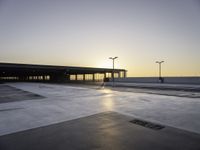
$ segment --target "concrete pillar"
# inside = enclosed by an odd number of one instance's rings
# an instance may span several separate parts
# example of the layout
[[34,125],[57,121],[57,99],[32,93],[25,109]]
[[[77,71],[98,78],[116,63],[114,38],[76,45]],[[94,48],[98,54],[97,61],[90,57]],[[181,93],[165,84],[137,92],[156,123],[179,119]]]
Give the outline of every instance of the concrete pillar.
[[127,71],[124,71],[124,77],[125,79],[127,75]]
[[95,80],[95,74],[92,75],[93,79],[93,83]]
[[68,82],[70,79],[70,74],[66,74],[65,77]]
[[85,81],[85,74],[83,74],[83,81]]
[[20,76],[20,81],[24,81],[24,76]]

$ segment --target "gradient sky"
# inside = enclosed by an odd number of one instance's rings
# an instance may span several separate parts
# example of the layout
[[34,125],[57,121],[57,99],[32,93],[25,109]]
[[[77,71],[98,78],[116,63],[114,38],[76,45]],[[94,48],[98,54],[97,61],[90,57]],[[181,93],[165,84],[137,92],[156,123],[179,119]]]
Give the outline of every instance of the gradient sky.
[[158,65],[154,62],[157,60],[164,60],[163,71],[163,76],[200,76],[200,0],[0,0],[0,62],[9,62],[22,63],[59,65],[76,66],[105,67],[112,67],[112,63],[107,57],[114,56],[120,57],[116,62],[116,67],[128,69],[128,76],[157,76],[158,72]]

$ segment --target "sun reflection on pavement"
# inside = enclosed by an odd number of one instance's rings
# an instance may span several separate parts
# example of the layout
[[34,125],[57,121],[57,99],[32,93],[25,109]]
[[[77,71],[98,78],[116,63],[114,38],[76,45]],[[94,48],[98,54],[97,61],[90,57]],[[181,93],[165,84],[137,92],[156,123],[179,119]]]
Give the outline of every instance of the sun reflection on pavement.
[[105,94],[102,100],[103,106],[108,110],[112,110],[114,106],[113,95],[113,91],[110,89],[102,89],[101,92]]

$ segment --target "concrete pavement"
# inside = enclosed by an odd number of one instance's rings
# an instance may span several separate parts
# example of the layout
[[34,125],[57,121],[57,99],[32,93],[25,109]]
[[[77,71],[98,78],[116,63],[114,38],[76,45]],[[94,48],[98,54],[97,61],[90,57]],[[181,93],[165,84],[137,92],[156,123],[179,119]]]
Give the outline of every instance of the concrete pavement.
[[[19,101],[6,102],[0,103],[0,136],[2,136],[1,143],[2,148],[8,148],[9,150],[10,141],[19,143],[19,149],[20,147],[21,139],[27,140],[27,143],[33,143],[35,146],[35,140],[38,135],[42,137],[42,135],[50,140],[56,141],[56,135],[54,138],[53,134],[58,135],[62,135],[60,128],[60,125],[65,127],[66,131],[78,131],[76,132],[72,132],[63,137],[77,144],[76,139],[79,134],[81,138],[85,134],[87,135],[90,131],[89,127],[93,126],[93,132],[97,131],[103,137],[110,137],[110,134],[104,134],[105,131],[109,131],[115,129],[115,124],[113,127],[110,123],[115,122],[119,122],[120,126],[116,125],[116,131],[122,130],[119,135],[114,136],[115,140],[110,142],[118,141],[122,137],[126,137],[128,142],[127,146],[133,146],[130,142],[134,142],[129,139],[134,139],[137,142],[137,138],[134,138],[134,134],[130,134],[130,138],[126,135],[130,132],[139,132],[134,128],[138,127],[129,128],[131,124],[127,122],[123,124],[125,118],[129,118],[128,120],[136,118],[157,124],[161,124],[170,128],[169,133],[161,136],[176,137],[174,143],[176,140],[184,142],[194,143],[196,149],[199,145],[195,144],[195,139],[199,140],[200,128],[200,98],[181,97],[143,93],[138,92],[123,91],[100,87],[99,88],[83,86],[71,86],[55,84],[31,83],[10,83],[4,85],[13,87],[8,89],[7,93],[12,93],[13,89],[17,89],[39,95],[43,98],[39,99],[32,99],[32,97],[28,97]],[[84,117],[111,111],[117,113],[116,117],[117,119],[109,119],[109,116],[97,116],[91,120]],[[146,130],[142,128],[140,140],[155,141],[159,148],[159,141],[157,141],[152,137],[161,138],[159,134],[146,139],[145,136],[148,136],[152,134],[144,134],[142,130]],[[98,118],[107,120],[110,125],[105,127],[105,130],[97,128],[95,122],[98,122]],[[90,135],[86,141],[84,142],[80,140],[81,145],[94,137],[99,135],[94,133]],[[72,127],[69,125],[73,119],[79,119],[83,121],[73,123]],[[94,141],[91,143],[97,143],[97,148],[106,148],[97,142],[100,141]],[[41,136],[37,129],[44,131]],[[14,100],[16,96],[9,96]],[[87,132],[78,129],[80,128],[81,128],[89,132]],[[183,146],[191,149],[194,147]],[[90,124],[85,125],[81,125],[88,122]],[[187,139],[182,139],[180,135],[181,135]],[[172,137],[172,141],[168,139],[170,143],[174,141]],[[59,125],[55,128],[54,124],[58,124]],[[27,131],[33,131],[33,138],[31,132]],[[58,141],[58,145],[63,144]],[[54,128],[45,128],[51,126]],[[179,130],[171,130],[171,128]],[[190,138],[187,140],[188,134]],[[46,141],[40,140],[44,142],[48,142],[48,140]],[[103,144],[106,141],[102,141]],[[123,143],[118,145],[124,145]]]
[[0,149],[5,150],[61,150],[92,150],[96,149],[103,150],[149,150],[149,149],[156,150],[200,150],[200,145],[199,143],[200,139],[200,135],[182,130],[166,126],[159,130],[154,130],[150,128],[131,123],[130,121],[134,119],[133,117],[122,115],[118,113],[112,112],[106,112],[104,113],[97,114],[79,119],[68,121],[24,131],[4,136],[0,136]]

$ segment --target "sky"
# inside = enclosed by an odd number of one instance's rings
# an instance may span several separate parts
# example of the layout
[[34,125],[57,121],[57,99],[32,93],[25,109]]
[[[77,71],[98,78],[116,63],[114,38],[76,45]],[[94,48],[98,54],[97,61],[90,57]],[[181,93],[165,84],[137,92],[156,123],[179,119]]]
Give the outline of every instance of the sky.
[[165,61],[162,65],[162,72],[163,76],[200,76],[200,0],[0,0],[0,62],[39,64],[74,66],[101,67],[112,68],[112,61],[107,58],[116,56],[120,57],[115,62],[116,68],[128,69],[128,76],[158,76],[158,65],[154,61]]

